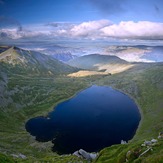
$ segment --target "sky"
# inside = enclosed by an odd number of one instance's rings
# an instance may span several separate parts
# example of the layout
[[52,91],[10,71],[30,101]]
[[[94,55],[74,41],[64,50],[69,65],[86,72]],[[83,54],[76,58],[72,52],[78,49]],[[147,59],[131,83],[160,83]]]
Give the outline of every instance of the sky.
[[107,40],[111,39],[138,40],[163,40],[163,0],[36,0],[0,0],[0,40],[6,40],[29,39],[35,40],[36,39],[88,39],[95,40],[102,39]]

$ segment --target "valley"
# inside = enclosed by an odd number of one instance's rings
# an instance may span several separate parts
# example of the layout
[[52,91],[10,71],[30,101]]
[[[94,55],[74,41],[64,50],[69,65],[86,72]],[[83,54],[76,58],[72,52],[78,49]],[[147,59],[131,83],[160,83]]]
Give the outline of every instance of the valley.
[[[49,56],[47,56],[37,52],[29,51],[14,47],[5,48],[1,46],[0,51],[0,123],[1,128],[0,135],[0,162],[60,162],[64,163],[71,162],[87,162],[87,161],[72,155],[59,155],[51,151],[52,143],[48,142],[41,143],[36,141],[25,129],[25,123],[31,118],[42,115],[46,116],[48,112],[52,110],[57,104],[70,98],[82,90],[94,85],[105,86],[110,86],[115,89],[119,90],[133,98],[139,107],[142,118],[135,136],[128,144],[120,144],[105,148],[99,152],[99,156],[92,162],[113,162],[126,162],[126,155],[131,150],[131,154],[127,158],[131,162],[149,162],[149,160],[153,162],[161,162],[163,159],[163,139],[159,139],[157,144],[151,148],[154,149],[140,158],[139,155],[145,151],[147,147],[141,147],[141,144],[146,140],[157,139],[159,132],[163,132],[163,122],[162,118],[163,112],[163,62],[153,63],[129,63],[117,57],[104,56],[98,55],[91,55],[69,61],[69,65],[61,62]],[[72,75],[83,71],[89,71],[88,75]],[[88,61],[87,66],[86,61]]]

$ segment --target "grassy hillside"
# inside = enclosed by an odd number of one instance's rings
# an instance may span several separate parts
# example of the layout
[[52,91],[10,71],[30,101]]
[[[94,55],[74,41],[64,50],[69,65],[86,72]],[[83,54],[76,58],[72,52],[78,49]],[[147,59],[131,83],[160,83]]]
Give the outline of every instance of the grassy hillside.
[[[101,150],[98,158],[93,162],[110,162],[117,163],[126,162],[126,156],[129,162],[161,162],[163,159],[163,140],[159,139],[158,143],[152,147],[153,150],[139,158],[139,155],[145,151],[148,147],[141,147],[141,144],[146,140],[150,140],[153,138],[157,138],[159,132],[163,132],[163,101],[162,103],[163,95],[163,63],[153,64],[137,64],[133,67],[125,71],[111,75],[97,75],[77,78],[75,77],[69,77],[65,75],[47,75],[31,76],[30,72],[21,74],[19,72],[21,67],[19,67],[19,71],[13,71],[13,65],[2,62],[4,64],[0,63],[1,68],[0,79],[0,124],[1,128],[0,133],[0,162],[44,162],[66,163],[71,162],[87,162],[72,155],[64,155],[60,156],[51,151],[52,143],[50,142],[41,143],[34,140],[34,138],[27,133],[24,127],[26,121],[32,117],[46,115],[55,106],[62,101],[73,96],[78,92],[88,87],[93,84],[111,86],[131,96],[137,103],[140,109],[142,115],[142,119],[136,134],[132,140],[127,145],[115,145]],[[126,154],[130,151],[130,154]],[[24,66],[22,66],[23,70]]]
[[[25,50],[15,47],[8,47],[6,50],[0,53],[0,60],[1,70],[2,68],[10,73],[18,74],[22,75],[26,75],[28,73],[32,75],[32,74],[37,76],[41,75],[42,77],[43,75],[50,76],[68,73],[77,71],[77,69],[69,66],[57,60],[52,57],[39,53],[40,52],[30,51]],[[0,47],[1,50],[5,49],[2,47]]]
[[[90,54],[92,55],[88,55],[80,57],[74,59],[69,61],[68,63],[69,65],[83,69],[85,69],[90,70],[95,72],[90,72],[90,74],[105,74],[113,74],[125,71],[128,69],[129,69],[135,65],[131,63],[130,63],[115,56],[104,55],[94,54]],[[78,73],[71,76],[73,76],[77,75],[78,76],[84,76]]]
[[74,59],[69,61],[69,65],[80,68],[85,69],[98,70],[99,64],[113,64],[115,63],[126,64],[127,62],[115,56],[111,56],[96,54],[89,54],[91,55],[87,55],[80,57]]
[[100,152],[100,156],[96,162],[125,162],[127,153],[128,151],[132,151],[128,159],[130,162],[161,162],[163,159],[163,139],[159,140],[156,145],[151,148],[154,149],[142,157],[138,158],[139,155],[145,151],[148,147],[141,147],[141,144],[146,140],[150,140],[154,138],[157,139],[159,132],[163,132],[163,100],[162,102],[163,96],[163,64],[162,63],[158,64],[151,64],[139,65],[136,67],[125,72],[108,77],[105,77],[97,82],[100,85],[109,85],[121,91],[122,91],[130,96],[135,100],[139,107],[142,117],[141,122],[134,138],[126,145],[118,145],[106,148]]

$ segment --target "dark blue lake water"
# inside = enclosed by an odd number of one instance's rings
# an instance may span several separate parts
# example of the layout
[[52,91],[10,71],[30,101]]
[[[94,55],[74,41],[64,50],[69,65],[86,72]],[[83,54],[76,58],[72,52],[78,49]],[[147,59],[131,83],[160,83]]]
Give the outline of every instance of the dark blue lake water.
[[138,126],[140,119],[140,114],[138,108],[135,103],[131,98],[124,94],[120,92],[109,87],[101,86],[93,86],[79,93],[74,97],[66,101],[61,103],[54,108],[54,111],[50,112],[47,117],[38,117],[30,119],[26,124],[26,130],[32,135],[36,137],[36,140],[43,142],[52,141],[54,145],[52,150],[62,154],[71,153],[82,148],[83,149],[89,152],[98,151],[103,148],[115,144],[119,144],[123,140],[127,141],[131,139],[134,135]]

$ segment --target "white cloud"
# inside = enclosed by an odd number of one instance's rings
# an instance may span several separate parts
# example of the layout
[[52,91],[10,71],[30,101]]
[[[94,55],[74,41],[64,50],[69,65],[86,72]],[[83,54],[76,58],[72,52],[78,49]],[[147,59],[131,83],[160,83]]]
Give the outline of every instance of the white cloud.
[[146,55],[144,54],[151,51],[150,50],[142,49],[131,47],[128,48],[127,48],[124,50],[119,52],[115,52],[111,55],[115,55],[122,59],[123,59],[130,62],[152,62],[152,60],[146,59],[142,57]]
[[100,21],[96,21],[84,22],[78,25],[76,25],[69,31],[68,32],[74,37],[79,37],[92,38],[92,37],[96,39],[99,38],[106,38],[108,37],[126,39],[163,39],[163,23],[154,22],[142,21],[137,22],[129,21],[123,21],[118,24],[112,24],[110,21],[106,20],[98,20]]
[[58,38],[72,38],[72,39],[76,38],[95,39],[99,39],[116,38],[132,40],[135,39],[142,39],[146,40],[159,39],[163,39],[163,23],[162,23],[143,21],[138,22],[128,21],[125,22],[123,21],[118,24],[114,24],[112,23],[108,20],[96,20],[98,21],[94,21],[84,22],[79,24],[69,23],[53,23],[49,25],[40,24],[23,27],[23,31],[19,31],[15,28],[11,29],[0,29],[0,39],[5,36],[12,39],[29,38],[35,37]]
[[35,26],[26,26],[26,28],[24,28],[20,31],[16,28],[4,28],[0,29],[0,39],[4,39],[5,35],[7,37],[5,38],[12,39],[28,38],[34,38],[42,36],[42,37],[49,36],[50,36],[53,31],[54,30],[52,30],[48,27],[45,28],[43,25],[39,25]]
[[4,29],[0,29],[0,40],[1,38],[4,39],[5,37],[14,39],[18,39],[22,37],[20,33],[18,32],[16,28],[9,29],[11,28],[7,29],[8,28]]
[[125,22],[123,21],[118,24],[115,24],[105,27],[102,29],[100,30],[103,32],[103,36],[119,38],[123,38],[140,39],[163,39],[163,23],[150,22],[146,21],[141,21],[137,22],[129,21]]
[[75,25],[70,31],[73,36],[79,36],[84,37],[85,35],[85,37],[89,36],[94,35],[100,32],[100,28],[101,29],[111,24],[111,22],[107,20],[97,20],[99,21],[94,21],[84,22],[78,25]]

